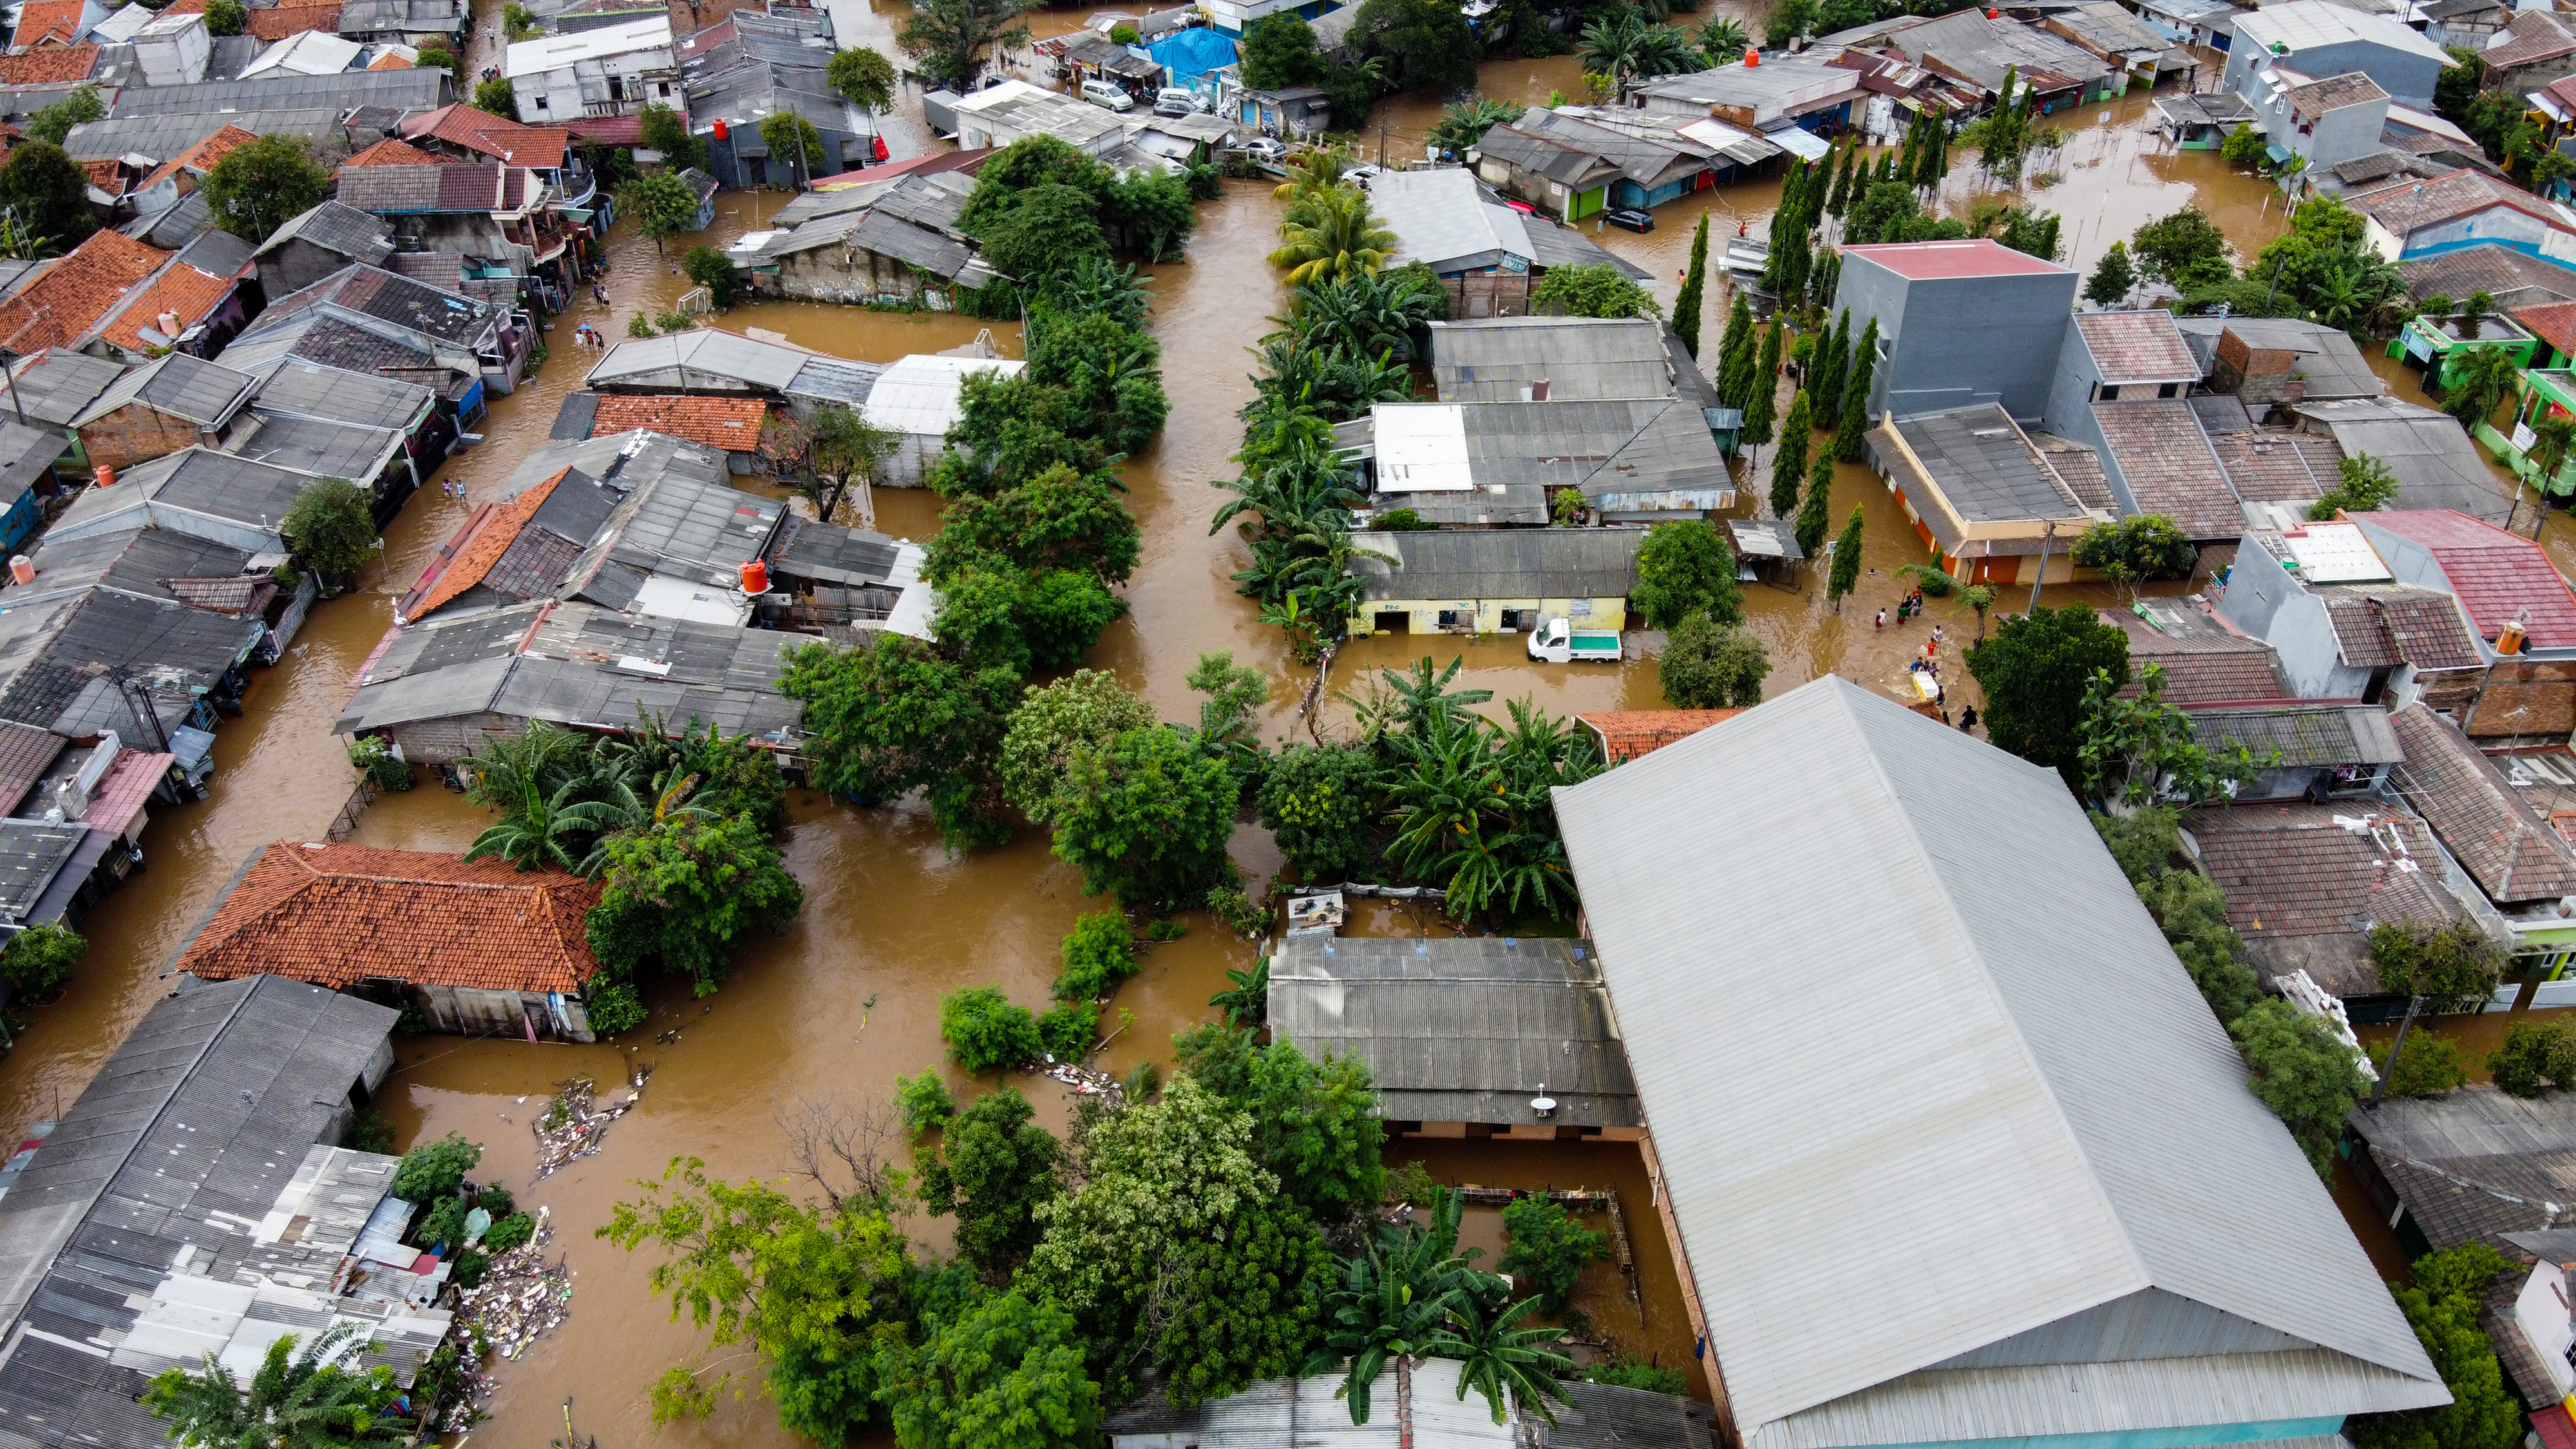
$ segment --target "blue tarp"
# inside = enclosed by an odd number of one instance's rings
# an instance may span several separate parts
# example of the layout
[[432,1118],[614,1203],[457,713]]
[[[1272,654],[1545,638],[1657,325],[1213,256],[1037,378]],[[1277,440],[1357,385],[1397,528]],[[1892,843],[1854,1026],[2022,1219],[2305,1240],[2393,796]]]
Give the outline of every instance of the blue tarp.
[[1211,28],[1198,27],[1178,31],[1153,42],[1146,48],[1152,59],[1166,67],[1173,87],[1189,87],[1201,75],[1235,63],[1237,56],[1234,42]]

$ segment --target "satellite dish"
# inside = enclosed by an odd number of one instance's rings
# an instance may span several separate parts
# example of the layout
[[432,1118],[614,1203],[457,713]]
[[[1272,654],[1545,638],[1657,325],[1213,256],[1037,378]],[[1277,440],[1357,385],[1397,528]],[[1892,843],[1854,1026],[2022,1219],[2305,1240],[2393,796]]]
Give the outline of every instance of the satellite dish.
[[1539,1094],[1531,1100],[1530,1106],[1542,1118],[1550,1117],[1558,1105],[1557,1101],[1547,1095],[1544,1081],[1539,1086]]

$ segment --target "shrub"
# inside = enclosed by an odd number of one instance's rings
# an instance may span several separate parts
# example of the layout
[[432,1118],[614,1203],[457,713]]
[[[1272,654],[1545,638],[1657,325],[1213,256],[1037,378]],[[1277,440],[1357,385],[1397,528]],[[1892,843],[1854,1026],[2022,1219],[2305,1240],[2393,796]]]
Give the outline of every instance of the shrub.
[[952,1059],[970,1073],[977,1074],[1021,1065],[1037,1056],[1042,1045],[1036,1018],[1028,1009],[1012,1004],[997,987],[974,987],[950,993],[941,1002],[941,1035]]
[[2385,1050],[2372,1057],[2374,1067],[2388,1079],[2387,1093],[2399,1097],[2425,1097],[2442,1095],[2463,1085],[2467,1079],[2455,1041],[2427,1032],[2409,1032],[2392,1076]]
[[392,1143],[392,1128],[384,1117],[372,1108],[361,1108],[342,1134],[340,1144],[344,1149],[382,1154],[390,1150]]
[[1077,1061],[1091,1049],[1097,1033],[1098,1007],[1088,999],[1062,1002],[1035,1020],[1038,1038],[1046,1053],[1059,1061]]
[[1373,527],[1381,531],[1434,531],[1439,525],[1422,518],[1418,510],[1408,507],[1387,510],[1374,516]]
[[482,1148],[453,1131],[440,1140],[415,1147],[403,1156],[389,1190],[392,1196],[417,1204],[455,1194],[467,1173],[479,1160]]
[[2494,1084],[2506,1093],[2523,1097],[2538,1096],[2549,1084],[2563,1088],[2576,1083],[2576,1033],[2565,1024],[2525,1019],[2512,1024],[2501,1047],[2487,1058],[2487,1066]]
[[897,1077],[895,1099],[900,1118],[907,1131],[916,1136],[927,1130],[944,1127],[955,1114],[955,1102],[944,1080],[935,1069],[926,1068],[916,1075]]
[[2501,975],[2502,960],[2495,946],[2474,924],[2462,921],[2431,929],[2411,920],[2377,924],[2370,932],[2370,948],[2384,991],[2450,1001],[2491,996]]
[[0,978],[5,978],[26,994],[39,997],[60,988],[68,981],[87,944],[84,937],[58,924],[45,924],[24,929],[0,948]]
[[523,1245],[535,1235],[535,1221],[525,1212],[513,1212],[494,1221],[479,1245],[485,1253],[497,1256]]
[[1635,1358],[1624,1358],[1594,1363],[1581,1371],[1578,1377],[1587,1382],[1674,1395],[1687,1393],[1687,1384],[1682,1375]]
[[585,1002],[585,1014],[594,1034],[612,1035],[629,1030],[642,1023],[649,1014],[631,982],[619,981],[594,988]]
[[407,762],[394,755],[387,741],[378,736],[352,737],[347,747],[347,754],[351,764],[363,772],[369,781],[381,789],[392,792],[408,791],[414,784],[412,767]]
[[1054,983],[1052,995],[1061,1001],[1092,1001],[1107,996],[1121,980],[1134,973],[1137,965],[1133,942],[1123,916],[1113,909],[1079,916],[1073,931],[1064,938],[1061,948],[1063,970]]
[[1560,1203],[1548,1199],[1526,1198],[1509,1203],[1500,1215],[1510,1243],[1498,1266],[1539,1299],[1542,1310],[1552,1315],[1562,1313],[1587,1263],[1606,1254],[1607,1236],[1582,1227]]
[[1206,905],[1229,929],[1248,939],[1258,939],[1267,935],[1273,923],[1274,913],[1270,908],[1256,904],[1245,891],[1235,886],[1220,886],[1209,890]]
[[515,1209],[515,1197],[505,1188],[495,1185],[480,1188],[475,1195],[475,1205],[492,1214],[495,1220],[509,1216]]
[[737,297],[740,287],[740,273],[732,259],[724,252],[712,246],[692,247],[682,258],[682,269],[688,278],[707,288],[714,305],[720,308],[730,306]]
[[478,1286],[488,1271],[489,1256],[479,1249],[466,1249],[457,1256],[451,1274],[451,1282],[461,1289],[468,1289]]
[[299,559],[327,579],[353,572],[377,546],[378,536],[368,493],[349,480],[325,477],[307,483],[288,506],[279,527]]
[[464,1198],[452,1195],[436,1200],[422,1220],[414,1235],[415,1241],[421,1246],[433,1249],[444,1247],[453,1248],[460,1245],[465,1232],[465,1222],[469,1209]]

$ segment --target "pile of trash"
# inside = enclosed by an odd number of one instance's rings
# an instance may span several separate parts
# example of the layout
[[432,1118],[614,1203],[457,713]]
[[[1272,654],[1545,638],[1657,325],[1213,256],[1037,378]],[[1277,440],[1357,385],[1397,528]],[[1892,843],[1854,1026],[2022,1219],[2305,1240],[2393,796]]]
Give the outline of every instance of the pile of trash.
[[1039,1069],[1041,1075],[1072,1087],[1078,1094],[1102,1096],[1110,1109],[1115,1110],[1124,1104],[1124,1088],[1119,1079],[1105,1072],[1064,1061],[1053,1061]]
[[605,1109],[598,1106],[596,1084],[590,1077],[576,1077],[565,1083],[549,1107],[532,1125],[538,1141],[538,1177],[539,1181],[574,1160],[597,1153],[608,1124],[624,1114],[636,1104],[651,1073],[650,1066],[638,1066],[631,1079],[628,1093]]
[[492,1356],[514,1360],[541,1334],[562,1324],[573,1289],[569,1267],[546,1262],[544,1247],[551,1242],[550,1209],[540,1206],[535,1213],[535,1230],[527,1243],[491,1257],[482,1280],[473,1288],[459,1290],[453,1330],[460,1353],[461,1392],[446,1414],[443,1428],[451,1433],[470,1428],[478,1416],[475,1405],[489,1394],[493,1379],[483,1370]]

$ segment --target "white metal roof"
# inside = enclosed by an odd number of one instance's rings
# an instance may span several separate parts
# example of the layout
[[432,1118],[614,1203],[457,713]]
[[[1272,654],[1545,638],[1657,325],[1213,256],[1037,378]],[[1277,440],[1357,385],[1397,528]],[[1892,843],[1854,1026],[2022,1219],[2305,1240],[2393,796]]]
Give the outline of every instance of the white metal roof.
[[643,49],[671,47],[674,38],[668,17],[651,17],[588,30],[552,35],[513,43],[507,47],[504,72],[509,79],[541,74],[585,60],[601,59]]
[[2455,64],[2444,50],[2417,31],[2389,17],[2354,10],[2327,0],[2293,0],[2286,4],[2272,5],[2233,17],[2238,35],[2262,51],[2270,51],[2276,42],[2289,46],[2287,58],[2295,59],[2300,50],[2311,47],[2365,40],[2449,65]]
[[2312,522],[2284,536],[2284,542],[2299,565],[2299,577],[2311,583],[2345,583],[2388,580],[2393,576],[2358,525],[2348,523]]
[[946,433],[962,417],[961,394],[966,375],[986,371],[1005,377],[1018,375],[1027,365],[1021,361],[919,354],[900,358],[878,378],[862,406],[863,417],[874,426],[903,433],[936,436]]
[[240,79],[251,79],[277,71],[307,75],[329,75],[345,72],[366,48],[363,44],[324,31],[305,31],[273,43],[243,69]]
[[1483,202],[1473,173],[1461,167],[1425,171],[1382,171],[1369,179],[1370,203],[1384,225],[1400,239],[1390,266],[1417,260],[1431,264],[1435,270],[1454,269],[1459,265],[1488,266],[1505,257],[1518,258],[1523,269],[1536,255],[1520,215],[1508,208]]
[[1726,1392],[1754,1449],[1997,1438],[2319,1417],[2448,1401],[2422,1348],[2286,1129],[2248,1090],[2243,1062],[2058,776],[1829,676],[1554,797]]
[[1472,489],[1473,481],[1465,436],[1463,408],[1453,403],[1380,404],[1373,410],[1379,488],[1387,493],[1462,492]]

